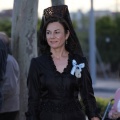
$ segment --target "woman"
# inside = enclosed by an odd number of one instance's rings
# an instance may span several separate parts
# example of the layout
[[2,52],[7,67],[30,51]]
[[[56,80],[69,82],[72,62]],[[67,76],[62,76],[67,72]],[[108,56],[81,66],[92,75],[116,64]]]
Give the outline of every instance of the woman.
[[91,78],[88,69],[88,65],[86,59],[83,55],[79,42],[73,28],[70,18],[67,6],[65,5],[58,6],[53,6],[48,8],[44,10],[40,31],[39,39],[40,43],[41,56],[32,59],[30,67],[27,81],[28,87],[28,111],[26,114],[27,120],[85,120],[85,115],[83,111],[82,112],[82,107],[78,99],[78,95],[80,91],[83,104],[84,104],[85,108],[85,112],[90,120],[99,120],[99,116],[97,112],[96,103],[93,91]]

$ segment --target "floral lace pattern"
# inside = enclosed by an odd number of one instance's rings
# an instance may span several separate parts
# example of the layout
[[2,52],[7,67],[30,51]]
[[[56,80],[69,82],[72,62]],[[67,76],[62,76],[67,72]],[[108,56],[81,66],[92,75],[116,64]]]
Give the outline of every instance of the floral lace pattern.
[[51,52],[49,55],[49,61],[52,67],[55,71],[56,72],[60,74],[62,74],[66,73],[70,70],[72,66],[71,62],[73,57],[72,54],[69,53],[68,56],[68,63],[66,67],[66,69],[65,67],[62,73],[61,73],[58,71],[57,70],[55,65],[51,56],[52,54]]
[[81,109],[79,101],[78,102],[76,101],[75,103],[75,100],[71,101],[68,100],[66,103],[62,102],[56,103],[51,101],[43,102],[42,102],[40,106],[40,110],[42,110],[54,112],[60,113],[64,112],[68,112],[72,111],[70,112],[75,111],[80,111]]

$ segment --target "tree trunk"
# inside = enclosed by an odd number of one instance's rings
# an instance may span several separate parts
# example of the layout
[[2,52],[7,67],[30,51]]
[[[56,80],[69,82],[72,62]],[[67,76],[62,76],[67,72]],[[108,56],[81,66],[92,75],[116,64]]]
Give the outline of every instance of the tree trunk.
[[25,113],[27,110],[27,86],[26,84],[28,71],[31,59],[32,58],[37,56],[37,29],[36,29],[38,17],[38,11],[37,13],[38,7],[38,0],[14,0],[13,18],[12,21],[12,42],[13,54],[17,60],[20,67],[20,105],[19,120],[25,120]]
[[64,5],[65,1],[64,3],[64,0],[51,0],[52,4],[52,6],[59,5]]

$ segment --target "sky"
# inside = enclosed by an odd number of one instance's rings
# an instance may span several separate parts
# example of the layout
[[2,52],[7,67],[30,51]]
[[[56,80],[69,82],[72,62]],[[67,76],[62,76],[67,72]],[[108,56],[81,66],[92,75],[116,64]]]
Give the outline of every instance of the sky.
[[[120,11],[120,0],[93,0],[94,10],[105,10],[116,11]],[[88,12],[90,9],[90,1],[92,0],[65,0],[65,4],[68,5],[69,10],[70,12],[74,12],[78,10],[81,10],[83,12]],[[0,0],[0,11],[4,10],[5,9],[9,9],[13,8],[14,0]],[[39,0],[38,11],[39,15],[42,15],[43,9],[47,8],[47,7],[51,6],[51,0]]]

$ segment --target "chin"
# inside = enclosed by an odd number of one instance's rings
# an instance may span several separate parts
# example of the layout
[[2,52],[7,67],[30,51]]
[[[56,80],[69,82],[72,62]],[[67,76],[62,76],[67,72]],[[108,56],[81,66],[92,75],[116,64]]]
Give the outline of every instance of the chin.
[[58,49],[60,47],[55,47],[51,46],[52,49]]
[[50,45],[50,47],[55,49],[60,47],[61,46],[55,45]]

